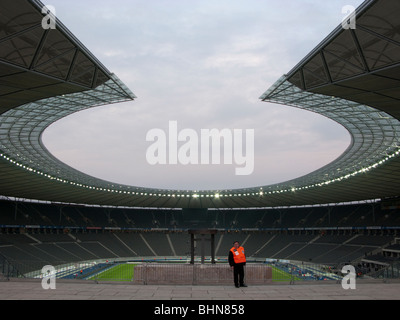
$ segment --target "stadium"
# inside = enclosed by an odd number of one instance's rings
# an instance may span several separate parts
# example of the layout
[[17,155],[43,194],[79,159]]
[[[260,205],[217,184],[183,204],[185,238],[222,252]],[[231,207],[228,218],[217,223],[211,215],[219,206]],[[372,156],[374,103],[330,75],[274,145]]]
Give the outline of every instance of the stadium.
[[[42,136],[45,130],[56,121],[83,110],[138,99],[115,74],[110,71],[54,16],[58,28],[43,28],[43,3],[37,0],[3,0],[0,4],[1,11],[0,48],[0,209],[0,278],[12,288],[14,282],[43,279],[43,266],[53,266],[57,283],[75,284],[79,282],[92,285],[107,282],[130,284],[137,286],[160,285],[229,285],[232,281],[230,273],[225,271],[228,251],[236,239],[246,248],[248,283],[275,285],[331,282],[336,296],[340,298],[344,293],[337,288],[343,278],[342,267],[349,264],[355,267],[359,283],[371,283],[376,286],[399,279],[400,225],[400,114],[399,109],[400,65],[399,4],[397,0],[366,0],[356,11],[357,28],[337,27],[311,52],[260,97],[260,103],[276,103],[316,113],[335,121],[347,129],[351,137],[351,144],[340,157],[322,168],[299,178],[277,184],[238,189],[206,190],[186,190],[156,189],[119,184],[92,177],[61,162],[43,145]],[[208,267],[217,272],[201,273]],[[191,291],[188,298],[195,298]]]

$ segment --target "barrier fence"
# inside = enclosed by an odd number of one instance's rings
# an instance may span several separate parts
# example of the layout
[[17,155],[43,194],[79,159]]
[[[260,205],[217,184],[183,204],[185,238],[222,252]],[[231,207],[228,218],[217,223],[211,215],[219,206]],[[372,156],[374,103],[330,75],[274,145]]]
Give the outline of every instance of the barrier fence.
[[[177,284],[188,285],[231,285],[233,281],[233,272],[225,259],[217,259],[218,264],[202,263],[189,264],[189,259],[163,258],[165,259],[145,258],[119,261],[100,260],[75,263],[61,261],[51,264],[41,261],[12,261],[0,256],[0,280],[7,280],[15,278],[26,279],[42,279],[47,276],[55,279],[72,280],[82,280],[98,282],[120,282],[144,285],[156,284],[161,285]],[[294,261],[262,259],[248,262],[245,268],[245,282],[250,285],[256,285],[284,283],[297,283],[315,281],[342,281],[344,275],[341,268],[344,264],[337,265],[325,264],[318,264]],[[366,274],[357,271],[357,278],[362,279],[400,279],[400,263],[397,262],[379,270]]]

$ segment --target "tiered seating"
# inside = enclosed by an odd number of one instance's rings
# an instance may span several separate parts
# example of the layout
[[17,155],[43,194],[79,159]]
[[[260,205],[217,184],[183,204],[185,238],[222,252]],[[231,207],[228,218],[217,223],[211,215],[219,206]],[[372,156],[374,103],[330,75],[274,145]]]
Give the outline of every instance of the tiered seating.
[[219,210],[197,211],[176,209],[172,210],[137,209],[126,209],[57,205],[34,203],[13,202],[2,200],[0,204],[0,224],[7,225],[30,225],[76,227],[104,227],[141,228],[145,229],[154,228],[220,228],[227,229],[262,228],[348,227],[379,226],[400,226],[400,216],[397,210],[381,210],[379,204],[366,204],[354,205],[293,208],[237,210]]
[[[76,206],[0,201],[0,225],[13,225],[0,228],[0,254],[13,261],[54,264],[99,259],[111,259],[135,257],[166,257],[171,256],[186,257],[190,256],[190,237],[185,229],[198,228],[220,228],[219,233],[215,236],[216,256],[226,257],[233,241],[237,240],[244,244],[248,257],[285,259],[326,263],[344,262],[362,258],[368,253],[392,241],[396,231],[371,231],[367,229],[358,231],[347,228],[353,226],[377,226],[381,221],[384,226],[395,226],[400,216],[394,211],[382,211],[379,204],[277,209],[227,210],[190,211],[185,210],[126,209]],[[339,230],[311,230],[302,228],[345,227]],[[207,256],[211,255],[209,242],[206,242],[205,251]],[[200,255],[200,244],[196,243],[196,254]],[[149,230],[153,228],[168,228],[158,232]],[[31,226],[48,226],[41,228]],[[128,230],[124,228],[136,228]]]

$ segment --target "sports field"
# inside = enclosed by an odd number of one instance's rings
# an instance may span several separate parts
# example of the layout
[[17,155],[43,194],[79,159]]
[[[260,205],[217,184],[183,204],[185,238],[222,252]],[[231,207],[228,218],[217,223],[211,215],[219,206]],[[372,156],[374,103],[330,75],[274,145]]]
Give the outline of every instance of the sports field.
[[95,275],[87,279],[89,280],[110,281],[131,281],[133,280],[134,270],[135,264],[129,264],[125,263],[123,264],[119,264],[110,268],[107,269]]
[[276,267],[272,266],[272,280],[277,282],[282,281],[289,281],[293,280],[297,281],[301,280],[300,278],[292,275]]
[[[135,264],[127,264],[123,263],[109,268],[99,273],[88,278],[88,280],[109,281],[120,281],[122,282],[127,281],[131,281],[133,280]],[[291,275],[291,274],[280,269],[272,266],[272,275],[273,281],[280,282],[278,281],[287,282],[293,280],[298,281],[303,279],[296,276]]]

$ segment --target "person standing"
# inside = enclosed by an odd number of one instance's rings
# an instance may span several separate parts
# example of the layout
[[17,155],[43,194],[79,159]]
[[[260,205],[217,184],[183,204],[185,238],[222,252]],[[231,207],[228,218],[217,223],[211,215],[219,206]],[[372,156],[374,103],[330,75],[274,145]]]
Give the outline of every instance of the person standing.
[[229,252],[228,261],[230,266],[234,273],[234,283],[236,288],[243,287],[247,287],[244,282],[244,267],[246,264],[246,258],[244,248],[239,245],[241,244],[237,241],[235,241],[232,248]]

